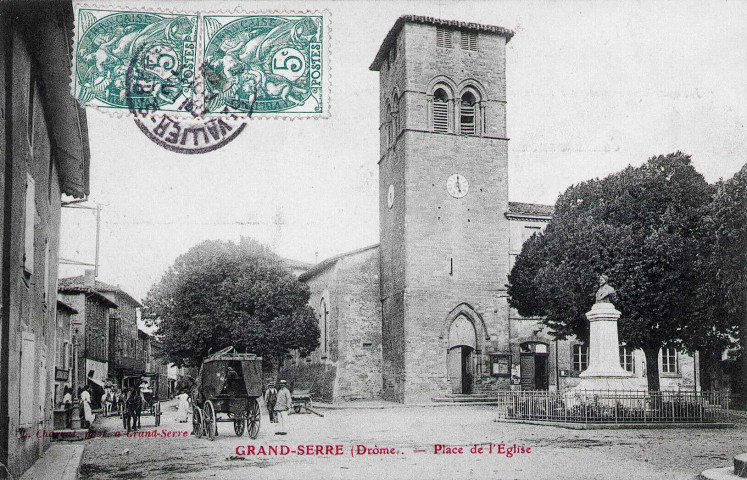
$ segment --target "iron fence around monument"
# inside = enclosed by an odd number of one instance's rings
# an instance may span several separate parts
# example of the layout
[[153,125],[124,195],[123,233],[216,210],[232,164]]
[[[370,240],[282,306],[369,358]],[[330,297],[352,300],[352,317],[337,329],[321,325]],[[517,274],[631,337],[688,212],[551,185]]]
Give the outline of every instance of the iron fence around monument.
[[491,395],[491,402],[500,409],[500,417],[505,419],[590,424],[594,423],[621,424],[643,423],[662,424],[687,423],[722,423],[727,421],[730,409],[730,397],[728,392],[684,392],[680,391],[646,392],[642,391],[596,390],[569,391],[562,392],[538,391],[521,391],[497,392]]

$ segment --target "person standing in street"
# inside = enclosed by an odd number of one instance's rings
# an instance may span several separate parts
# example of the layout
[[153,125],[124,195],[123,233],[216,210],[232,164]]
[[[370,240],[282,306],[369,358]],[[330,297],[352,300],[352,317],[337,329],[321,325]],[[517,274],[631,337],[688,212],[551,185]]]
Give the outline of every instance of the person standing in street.
[[83,389],[80,395],[80,400],[81,408],[83,412],[83,417],[85,424],[85,428],[90,428],[91,425],[94,419],[91,406],[91,397],[87,386],[83,388]]
[[272,423],[277,423],[277,416],[274,410],[277,400],[277,390],[275,387],[274,383],[270,383],[265,393],[264,397],[266,408],[267,408],[271,424]]
[[68,386],[64,386],[64,393],[62,401],[63,407],[65,410],[65,424],[67,429],[70,429],[72,426],[72,418],[73,406],[72,389]]
[[278,417],[279,427],[276,434],[283,435],[287,435],[287,417],[292,404],[292,400],[290,392],[287,387],[285,380],[280,380],[277,392],[277,400],[274,409]]
[[188,420],[190,407],[189,400],[189,396],[186,392],[182,391],[176,398],[178,399],[178,410],[176,420],[181,423],[186,423]]

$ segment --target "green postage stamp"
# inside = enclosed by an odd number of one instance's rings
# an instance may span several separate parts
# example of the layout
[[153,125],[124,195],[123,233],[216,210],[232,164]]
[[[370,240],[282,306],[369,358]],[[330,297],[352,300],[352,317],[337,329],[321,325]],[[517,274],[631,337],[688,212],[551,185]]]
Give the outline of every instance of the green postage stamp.
[[117,113],[156,112],[197,117],[248,116],[327,117],[329,95],[328,12],[254,14],[250,13],[214,14],[201,12],[185,13],[75,6],[76,27],[72,79],[73,95],[84,105]]

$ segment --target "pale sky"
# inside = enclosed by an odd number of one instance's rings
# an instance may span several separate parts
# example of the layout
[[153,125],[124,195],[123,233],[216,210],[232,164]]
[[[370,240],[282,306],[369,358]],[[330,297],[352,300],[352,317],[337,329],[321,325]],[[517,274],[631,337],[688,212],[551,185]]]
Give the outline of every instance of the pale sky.
[[[99,280],[117,284],[137,298],[142,298],[175,258],[202,240],[252,237],[274,248],[279,255],[313,263],[324,258],[378,242],[378,73],[367,70],[381,42],[399,15],[414,14],[504,26],[517,32],[507,47],[507,81],[510,200],[551,204],[569,185],[643,163],[649,156],[681,150],[693,156],[694,165],[710,182],[731,176],[747,162],[747,48],[747,2],[404,2],[271,2],[244,2],[243,9],[328,9],[331,14],[331,118],[297,121],[252,119],[239,137],[223,148],[206,154],[186,155],[170,152],[146,139],[130,118],[118,118],[87,109],[91,152],[91,203],[102,203]],[[94,263],[95,218],[91,211],[63,209],[61,257]],[[237,3],[187,2],[192,9],[233,8]],[[62,265],[60,276],[81,275],[83,267]]]

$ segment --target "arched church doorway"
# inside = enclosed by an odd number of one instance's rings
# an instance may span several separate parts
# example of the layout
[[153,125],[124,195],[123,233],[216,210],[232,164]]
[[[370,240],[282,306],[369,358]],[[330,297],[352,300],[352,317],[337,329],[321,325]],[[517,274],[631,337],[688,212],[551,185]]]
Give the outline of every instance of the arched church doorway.
[[473,323],[464,315],[459,315],[451,324],[449,328],[449,340],[447,360],[448,364],[447,366],[449,379],[451,385],[452,393],[459,394],[471,394],[473,390],[476,361],[476,333]]
[[520,381],[522,390],[548,390],[549,384],[548,369],[549,359],[548,344],[541,342],[525,342],[520,344]]

